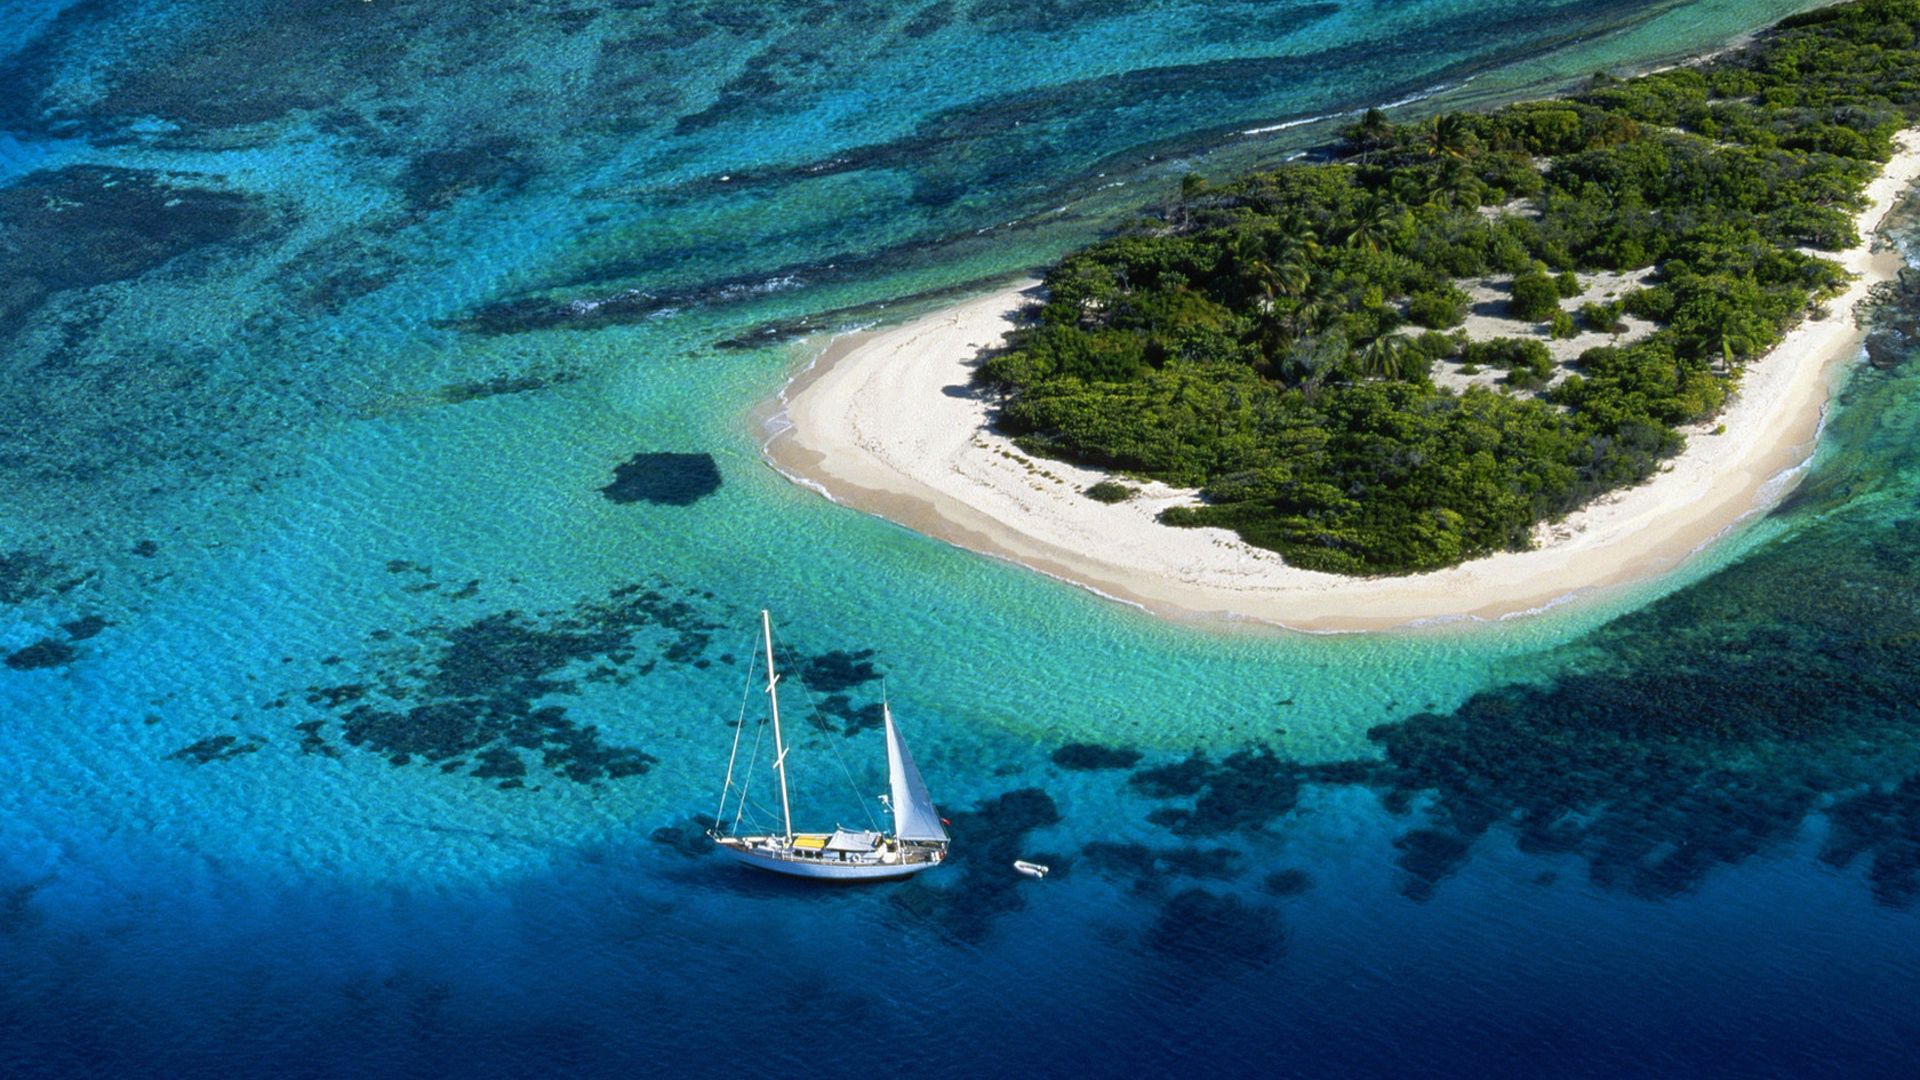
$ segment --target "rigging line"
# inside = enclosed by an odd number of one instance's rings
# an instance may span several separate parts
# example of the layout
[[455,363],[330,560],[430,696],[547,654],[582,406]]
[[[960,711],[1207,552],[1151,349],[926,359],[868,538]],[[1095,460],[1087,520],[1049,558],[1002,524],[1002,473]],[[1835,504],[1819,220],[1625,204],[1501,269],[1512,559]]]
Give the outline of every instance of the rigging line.
[[[777,817],[769,809],[758,802],[754,800],[751,805],[758,815],[765,815],[770,818]],[[757,816],[754,822],[749,823],[749,828],[757,832],[761,830],[760,820]],[[736,835],[737,833],[737,823],[739,819],[736,819]],[[742,811],[747,808],[743,804]],[[770,827],[767,831],[771,831]]]
[[744,684],[742,701],[736,723],[736,730],[726,776],[716,812],[714,828],[719,829],[724,818],[724,809],[731,787],[744,726],[744,716],[751,689],[757,657],[749,650],[749,663]]
[[[803,679],[795,678],[808,702],[810,712],[816,728],[822,730],[852,793],[867,819],[872,830],[876,832],[882,832],[868,805],[868,798],[854,780],[846,763],[838,740],[833,738],[832,729],[821,719],[821,712],[809,688]],[[803,669],[792,649],[788,649],[789,670],[797,674]]]
[[753,771],[757,762],[759,750],[768,726],[768,720],[763,715],[756,731],[756,738],[749,759],[749,766],[739,788],[740,796],[734,823],[736,832],[747,803]]

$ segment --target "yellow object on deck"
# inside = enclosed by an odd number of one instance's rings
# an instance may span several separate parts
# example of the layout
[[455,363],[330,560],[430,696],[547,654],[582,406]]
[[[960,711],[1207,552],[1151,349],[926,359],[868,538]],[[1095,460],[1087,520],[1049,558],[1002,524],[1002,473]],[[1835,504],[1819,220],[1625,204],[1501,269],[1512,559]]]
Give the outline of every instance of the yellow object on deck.
[[830,836],[824,834],[816,835],[796,835],[793,842],[794,850],[809,850],[818,851],[823,849]]

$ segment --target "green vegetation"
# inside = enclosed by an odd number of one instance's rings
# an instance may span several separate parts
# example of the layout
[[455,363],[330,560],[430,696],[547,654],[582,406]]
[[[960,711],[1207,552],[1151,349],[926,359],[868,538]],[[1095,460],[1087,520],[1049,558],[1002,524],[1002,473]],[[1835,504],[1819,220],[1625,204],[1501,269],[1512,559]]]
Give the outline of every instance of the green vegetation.
[[1520,371],[1529,372],[1543,380],[1550,375],[1552,368],[1552,357],[1546,346],[1534,339],[1496,338],[1490,340],[1469,342],[1462,351],[1462,362],[1481,368],[1494,367],[1511,372]]
[[1579,322],[1585,329],[1615,335],[1626,332],[1627,327],[1621,317],[1622,305],[1616,301],[1588,303],[1581,305],[1578,314]]
[[1138,492],[1137,488],[1112,480],[1103,480],[1085,489],[1084,494],[1091,499],[1102,503],[1113,504],[1131,500]]
[[1407,318],[1418,325],[1436,330],[1442,330],[1458,326],[1463,323],[1467,315],[1470,301],[1466,293],[1455,286],[1449,284],[1441,288],[1417,291],[1412,294],[1407,305]]
[[1555,278],[1549,275],[1542,264],[1524,270],[1515,277],[1511,287],[1510,312],[1514,318],[1532,322],[1544,322],[1560,310],[1561,288]]
[[[1845,282],[1839,266],[1798,249],[1842,249],[1859,241],[1851,217],[1899,131],[1920,117],[1920,0],[1864,0],[1791,18],[1747,48],[1707,63],[1623,82],[1602,78],[1577,96],[1398,125],[1371,111],[1330,159],[1212,184],[1190,177],[1173,211],[1062,260],[1047,276],[1049,300],[981,374],[1003,394],[1000,422],[1026,450],[1202,488],[1204,505],[1166,511],[1170,524],[1223,526],[1303,567],[1357,574],[1417,572],[1529,543],[1534,526],[1613,488],[1643,480],[1683,444],[1675,426],[1711,417],[1726,401],[1744,366]],[[1660,326],[1633,344],[1591,350],[1548,392],[1552,368],[1539,341],[1465,343],[1445,333],[1466,315],[1460,278],[1513,274],[1513,311],[1558,333],[1573,327],[1560,302],[1580,293],[1576,271],[1648,269],[1656,273],[1617,304],[1582,306],[1581,323],[1613,332],[1623,310]],[[1507,370],[1506,387],[1454,393],[1431,382],[1432,364],[1450,357]],[[1482,213],[1524,199],[1528,213]]]

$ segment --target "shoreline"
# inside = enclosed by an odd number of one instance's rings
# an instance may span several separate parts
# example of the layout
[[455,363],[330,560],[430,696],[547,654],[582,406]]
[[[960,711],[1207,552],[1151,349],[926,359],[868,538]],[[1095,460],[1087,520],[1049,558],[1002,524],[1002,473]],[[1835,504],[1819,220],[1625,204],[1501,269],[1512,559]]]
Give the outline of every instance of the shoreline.
[[1498,553],[1441,570],[1410,576],[1359,578],[1300,569],[1220,528],[1170,528],[1153,519],[1162,508],[1191,500],[1193,492],[1140,481],[1141,495],[1120,504],[1099,504],[1081,492],[1110,473],[1025,454],[987,426],[991,409],[969,382],[980,349],[997,345],[1038,281],[1032,280],[894,326],[834,337],[760,414],[788,422],[764,441],[763,452],[777,470],[829,498],[975,552],[999,557],[1163,616],[1186,620],[1246,619],[1304,631],[1369,631],[1527,615],[1664,575],[1786,495],[1812,455],[1839,369],[1859,354],[1865,334],[1855,310],[1874,285],[1893,278],[1906,261],[1878,243],[1878,226],[1920,175],[1920,128],[1897,136],[1898,152],[1866,190],[1870,205],[1855,217],[1862,244],[1827,254],[1855,277],[1822,321],[1808,318],[1748,367],[1737,395],[1717,418],[1725,434],[1689,430],[1687,448],[1641,485],[1612,492],[1537,530],[1534,550]]

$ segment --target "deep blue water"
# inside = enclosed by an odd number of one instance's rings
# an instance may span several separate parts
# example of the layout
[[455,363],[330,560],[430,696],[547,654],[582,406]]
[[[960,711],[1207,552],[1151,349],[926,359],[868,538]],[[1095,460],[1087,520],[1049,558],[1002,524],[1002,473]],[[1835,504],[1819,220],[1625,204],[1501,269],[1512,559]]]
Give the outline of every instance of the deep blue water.
[[[1658,585],[1501,625],[1337,638],[1175,625],[828,504],[761,465],[756,409],[830,332],[911,311],[1023,271],[1165,197],[1189,168],[1218,174],[1287,158],[1356,107],[1491,101],[1717,46],[1804,3],[1508,0],[582,4],[147,2],[0,3],[0,1070],[6,1075],[476,1075],[1047,1074],[1907,1076],[1920,1044],[1920,651],[1920,462],[1912,364],[1854,372],[1813,469],[1787,505]],[[772,605],[816,707],[795,694],[797,799],[814,821],[865,819],[835,761],[877,790],[880,679],[957,834],[955,863],[911,885],[822,890],[757,879],[709,856],[693,822],[712,813],[760,607]],[[1010,872],[1021,855],[1056,867],[1043,884]],[[1071,743],[1122,751],[1080,769]]]

